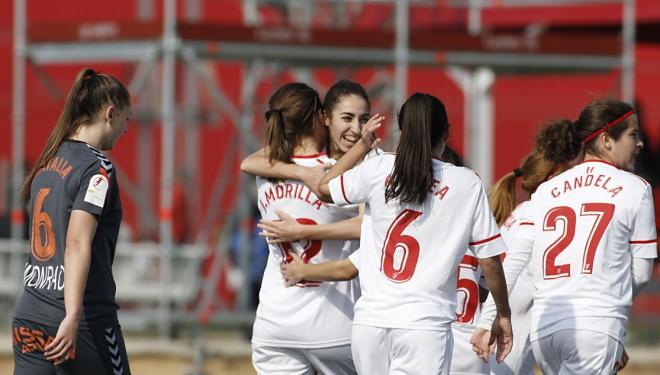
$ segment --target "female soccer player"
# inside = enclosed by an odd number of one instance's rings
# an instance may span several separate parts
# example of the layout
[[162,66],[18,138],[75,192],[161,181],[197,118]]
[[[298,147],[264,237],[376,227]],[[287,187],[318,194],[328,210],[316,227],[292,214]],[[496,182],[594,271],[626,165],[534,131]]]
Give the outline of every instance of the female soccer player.
[[366,202],[369,221],[363,221],[359,262],[361,297],[356,304],[351,341],[354,360],[359,373],[449,373],[452,339],[450,324],[456,313],[456,270],[468,247],[476,255],[498,304],[500,315],[495,324],[501,346],[498,355],[501,360],[510,348],[512,335],[504,280],[498,256],[504,249],[494,220],[488,207],[482,184],[474,172],[438,161],[448,137],[448,125],[445,107],[437,98],[423,94],[414,94],[401,108],[399,118],[401,138],[396,155],[388,154],[373,157],[352,170],[374,144],[373,133],[381,123],[366,123],[362,138],[334,165],[323,179],[319,188],[323,199],[342,205]]
[[100,152],[111,149],[126,130],[130,115],[130,96],[125,87],[114,77],[85,68],[78,74],[66,99],[66,103],[41,155],[23,184],[22,195],[31,204],[30,231],[31,253],[24,272],[24,292],[19,301],[12,324],[12,337],[16,375],[51,374],[130,373],[124,342],[117,318],[115,298],[115,285],[111,269],[122,213],[115,170],[112,163]]
[[[305,261],[324,261],[344,258],[355,249],[349,241],[322,241],[314,240],[304,244],[294,243],[270,244],[270,253],[263,279],[253,336],[253,363],[258,373],[279,374],[306,374],[316,372],[327,374],[355,374],[350,348],[350,331],[357,286],[349,282],[325,283],[303,281],[294,288],[285,288],[279,269],[280,262],[289,260],[292,253],[300,254]],[[270,163],[294,163],[307,167],[324,164],[331,161],[323,151],[327,141],[327,130],[321,122],[321,102],[315,90],[301,83],[293,83],[281,87],[271,98],[267,115],[267,145],[265,149]],[[357,207],[342,208],[325,204],[303,183],[292,180],[273,181],[257,177],[258,205],[263,218],[275,219],[277,210],[289,212],[301,223],[312,225],[339,221],[358,215]]]
[[[536,148],[524,159],[520,166],[498,180],[489,193],[489,202],[501,231],[502,237],[507,246],[511,246],[520,228],[521,218],[529,216],[529,200],[524,201],[516,206],[516,197],[515,190],[516,180],[520,179],[522,189],[530,195],[535,192],[538,186],[549,178],[567,169],[567,165],[559,165],[546,159]],[[530,375],[534,374],[534,359],[529,339],[530,319],[530,310],[532,306],[532,295],[534,291],[532,281],[532,276],[528,266],[509,292],[509,300],[511,308],[513,329],[516,335],[511,351],[503,363],[490,362],[491,373],[498,375]]]
[[[337,160],[344,155],[361,136],[361,127],[370,119],[370,103],[366,92],[360,84],[346,80],[342,80],[331,86],[324,98],[323,105],[323,123],[328,131],[328,142],[325,150],[330,158]],[[298,180],[303,182],[315,192],[322,177],[330,164],[317,165],[314,169],[293,163],[283,163],[276,160],[268,161],[267,148],[262,148],[243,160],[241,164],[241,170],[246,173],[267,178],[285,178]]]
[[[456,288],[457,298],[456,321],[451,324],[451,328],[454,341],[450,371],[450,375],[481,374],[486,375],[490,373],[489,365],[478,358],[473,352],[470,339],[475,328],[480,309],[479,283],[481,271],[478,265],[478,260],[469,250],[463,257],[457,271],[457,283]],[[347,259],[318,264],[307,264],[297,258],[292,262],[282,264],[281,271],[287,285],[293,285],[303,279],[325,281],[347,280],[357,276],[359,263],[358,256],[358,250]],[[304,235],[309,238],[322,239],[315,237],[310,237],[310,226],[301,225],[285,216],[281,221],[262,221],[261,226],[271,242],[286,238],[297,240],[299,235]],[[442,160],[458,166],[463,166],[458,154],[447,145],[444,150]]]
[[[507,282],[512,284],[530,259],[535,288],[530,337],[534,355],[544,373],[615,373],[622,355],[627,313],[634,297],[650,278],[653,260],[658,255],[651,190],[648,183],[632,173],[636,155],[643,146],[639,138],[637,119],[631,106],[614,99],[601,99],[593,102],[583,109],[577,121],[556,121],[541,132],[537,140],[538,147],[548,161],[562,164],[574,159],[580,152],[584,152],[584,162],[540,185],[531,198],[528,218],[521,218],[521,228],[505,261]],[[483,345],[474,349],[486,356],[487,348]],[[484,334],[478,329],[474,336]]]

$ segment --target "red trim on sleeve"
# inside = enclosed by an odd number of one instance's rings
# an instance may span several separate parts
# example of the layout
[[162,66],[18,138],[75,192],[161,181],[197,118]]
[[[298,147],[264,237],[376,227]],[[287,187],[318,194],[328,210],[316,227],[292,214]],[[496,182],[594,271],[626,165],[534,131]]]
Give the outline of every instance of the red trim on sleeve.
[[501,237],[501,235],[499,233],[495,235],[486,239],[474,242],[470,242],[469,245],[472,246],[480,245],[485,243],[490,242],[496,239]]
[[460,264],[463,265],[471,266],[476,269],[478,266],[479,265],[478,260],[476,257],[469,255],[465,254],[463,257]]
[[340,180],[342,195],[347,204],[352,204],[348,198],[347,198],[344,186],[344,182],[343,175],[344,174],[340,175]]
[[647,181],[643,178],[642,177],[635,174],[633,174],[634,176],[638,178],[646,185],[650,185],[648,181]]
[[523,225],[529,225],[533,226],[535,224],[532,222],[522,222],[520,223],[521,227]]
[[653,239],[651,240],[633,240],[629,241],[629,244],[648,244],[657,243],[657,239]]

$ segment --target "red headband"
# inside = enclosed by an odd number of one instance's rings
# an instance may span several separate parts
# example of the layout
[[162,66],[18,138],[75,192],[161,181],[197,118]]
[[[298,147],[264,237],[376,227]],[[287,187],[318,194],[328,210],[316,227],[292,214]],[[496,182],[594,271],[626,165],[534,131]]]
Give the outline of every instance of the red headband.
[[583,143],[586,144],[603,132],[607,131],[614,126],[618,124],[626,119],[630,116],[634,114],[634,110],[630,110],[618,118],[602,127],[602,128],[597,130],[586,137],[584,138]]

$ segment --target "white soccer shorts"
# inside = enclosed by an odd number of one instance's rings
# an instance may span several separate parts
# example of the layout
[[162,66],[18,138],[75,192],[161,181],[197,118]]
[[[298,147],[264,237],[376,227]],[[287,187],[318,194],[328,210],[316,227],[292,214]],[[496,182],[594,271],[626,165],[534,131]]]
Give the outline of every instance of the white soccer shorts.
[[352,328],[352,350],[356,368],[359,374],[367,375],[378,374],[400,375],[409,374],[449,374],[453,341],[451,330],[448,324],[446,330],[439,331],[384,328],[354,324]]
[[527,270],[525,270],[510,292],[509,297],[509,303],[511,307],[512,318],[511,318],[514,335],[513,345],[511,351],[502,363],[497,364],[494,354],[490,356],[490,363],[491,374],[496,375],[534,375],[534,366],[535,360],[532,352],[531,343],[529,338],[531,322],[531,317],[530,310],[532,306],[532,296],[535,289],[531,281],[526,275]]
[[346,345],[324,348],[281,348],[256,344],[252,343],[252,359],[253,365],[258,375],[313,375],[318,373],[324,375],[354,375],[357,373],[352,359],[350,345]]
[[532,348],[537,362],[545,374],[557,374],[561,375],[568,374],[615,374],[615,366],[622,356],[623,346],[619,341],[606,334],[588,330],[562,330],[532,342]]
[[450,375],[488,375],[490,372],[489,365],[477,356],[470,343],[470,339],[474,331],[474,327],[462,325],[455,323],[451,325],[453,337],[453,348],[450,371]]

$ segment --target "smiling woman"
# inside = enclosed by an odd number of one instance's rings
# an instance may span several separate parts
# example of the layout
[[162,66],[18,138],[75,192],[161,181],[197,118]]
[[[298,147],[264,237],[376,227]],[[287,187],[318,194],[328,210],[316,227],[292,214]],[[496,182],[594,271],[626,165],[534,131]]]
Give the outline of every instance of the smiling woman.
[[[332,86],[326,94],[323,103],[323,123],[327,129],[328,139],[326,153],[334,160],[341,158],[360,138],[362,126],[370,119],[370,103],[365,89],[358,83],[346,80],[341,80]],[[267,178],[283,178],[301,181],[316,194],[318,185],[328,166],[319,165],[315,169],[291,163],[278,162],[274,160],[270,161],[266,158],[267,148],[256,151],[241,162],[241,170],[246,173]]]
[[324,124],[328,127],[330,136],[329,150],[331,158],[338,159],[350,149],[360,138],[361,128],[370,119],[370,103],[366,92],[362,86],[357,83],[346,80],[341,80],[331,87],[324,98]]

